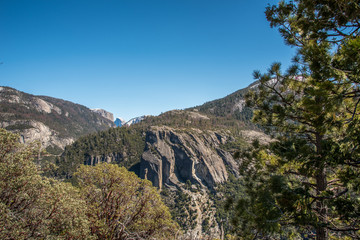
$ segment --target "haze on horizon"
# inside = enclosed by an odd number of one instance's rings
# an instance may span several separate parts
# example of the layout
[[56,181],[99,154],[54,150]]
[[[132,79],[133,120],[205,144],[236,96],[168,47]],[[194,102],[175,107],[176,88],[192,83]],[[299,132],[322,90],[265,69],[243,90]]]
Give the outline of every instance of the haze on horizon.
[[276,4],[275,0],[250,1],[182,0],[135,0],[131,1],[119,0],[74,0],[0,0],[0,34],[1,38],[0,53],[0,86],[8,86],[35,95],[45,95],[67,100],[84,105],[90,108],[102,108],[125,120],[142,115],[157,115],[168,110],[192,107],[227,95],[250,84],[253,80],[252,72],[257,69],[265,71],[273,61],[289,62],[294,51],[285,45],[278,32],[270,28],[264,13],[267,4]]

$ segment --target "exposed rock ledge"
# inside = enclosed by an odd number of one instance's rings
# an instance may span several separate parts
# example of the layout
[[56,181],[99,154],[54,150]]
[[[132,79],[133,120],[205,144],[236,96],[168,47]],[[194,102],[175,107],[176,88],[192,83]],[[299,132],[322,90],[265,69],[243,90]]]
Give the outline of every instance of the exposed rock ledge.
[[147,132],[146,139],[146,145],[145,150],[142,156],[140,167],[140,177],[149,179],[154,185],[161,189],[164,184],[177,185],[182,182],[183,183],[189,180],[193,183],[197,183],[203,187],[212,188],[218,183],[224,183],[228,178],[228,174],[226,166],[234,172],[237,173],[238,166],[231,155],[220,148],[220,145],[225,143],[230,137],[224,134],[211,131],[203,131],[196,129],[183,131],[163,126],[161,127],[153,127]]
[[[203,239],[204,236],[215,238],[222,236],[222,232],[215,219],[215,209],[211,207],[213,203],[209,196],[209,190],[216,188],[216,184],[225,182],[228,178],[228,170],[238,176],[238,165],[233,158],[231,154],[221,149],[220,146],[233,139],[230,135],[225,132],[203,131],[196,129],[190,129],[182,130],[163,126],[161,127],[152,127],[146,134],[146,146],[140,162],[140,177],[145,178],[152,181],[153,185],[160,189],[165,188],[169,189],[172,195],[178,189],[185,193],[190,197],[189,207],[193,215],[189,214],[187,218],[189,225],[195,224],[191,228],[186,230],[185,239]],[[188,181],[199,186],[199,192],[193,192],[186,189]],[[205,233],[202,224],[206,218],[212,226],[209,232]]]
[[51,129],[46,125],[38,121],[32,120],[11,120],[13,121],[0,122],[0,128],[6,128],[10,126],[20,126],[18,125],[26,126],[26,128],[21,130],[14,130],[13,132],[20,134],[20,141],[26,144],[35,141],[40,141],[42,148],[46,148],[49,146],[57,146],[63,149],[68,145],[74,142],[74,138],[60,138],[57,132]]

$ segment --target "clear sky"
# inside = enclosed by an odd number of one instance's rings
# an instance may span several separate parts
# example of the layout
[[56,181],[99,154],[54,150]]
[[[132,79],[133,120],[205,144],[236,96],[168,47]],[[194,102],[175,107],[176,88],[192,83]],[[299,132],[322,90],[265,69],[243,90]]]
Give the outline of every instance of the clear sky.
[[223,97],[250,84],[253,70],[265,71],[275,61],[289,63],[294,50],[286,46],[276,29],[271,29],[264,13],[266,5],[278,2],[274,0],[0,0],[0,86],[9,86],[28,93],[60,98],[84,105],[90,108],[103,108],[126,120],[143,115],[157,115],[165,111],[190,107]]

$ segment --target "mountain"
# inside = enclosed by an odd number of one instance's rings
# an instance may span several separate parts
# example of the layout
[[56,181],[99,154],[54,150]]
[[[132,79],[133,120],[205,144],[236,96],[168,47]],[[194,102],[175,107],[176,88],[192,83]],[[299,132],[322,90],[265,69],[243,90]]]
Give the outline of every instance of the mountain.
[[117,127],[120,127],[125,125],[126,123],[126,121],[121,118],[116,118],[116,120],[114,122]]
[[163,197],[170,208],[174,217],[190,239],[199,239],[209,236],[220,239],[224,234],[222,223],[227,218],[221,212],[221,203],[224,196],[220,189],[229,182],[229,179],[235,179],[239,177],[238,165],[240,160],[232,158],[235,152],[248,147],[255,138],[264,143],[272,140],[249,121],[253,111],[244,105],[245,101],[244,97],[246,92],[253,86],[249,86],[225,97],[193,108],[170,111],[157,116],[147,116],[141,121],[126,128],[114,128],[82,137],[71,145],[67,146],[62,156],[58,160],[59,170],[55,173],[59,177],[71,178],[76,167],[82,164],[94,165],[100,162],[111,162],[125,167],[134,172],[139,176],[150,181],[161,190]]
[[91,109],[91,111],[92,111],[99,114],[100,115],[105,118],[111,120],[109,121],[114,121],[114,118],[113,113],[111,113],[103,109]]
[[146,118],[148,116],[143,115],[145,116],[136,117],[131,119],[124,124],[125,125],[130,126],[130,125],[138,123]]
[[0,87],[0,127],[4,128],[13,132],[21,134],[21,141],[25,143],[37,140],[41,142],[43,148],[47,149],[49,153],[60,154],[65,147],[70,144],[80,137],[96,131],[104,130],[114,126],[113,122],[84,106],[60,99],[44,96],[37,96],[22,92],[9,87]]

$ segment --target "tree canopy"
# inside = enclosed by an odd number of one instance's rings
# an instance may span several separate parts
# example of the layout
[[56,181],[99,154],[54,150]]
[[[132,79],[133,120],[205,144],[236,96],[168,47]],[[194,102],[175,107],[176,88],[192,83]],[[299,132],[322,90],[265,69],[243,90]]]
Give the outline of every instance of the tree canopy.
[[179,230],[178,226],[171,218],[170,212],[161,200],[158,190],[152,186],[150,181],[139,179],[134,173],[128,172],[125,168],[112,164],[100,164],[94,167],[90,166],[81,166],[76,174],[75,185],[42,176],[39,167],[33,161],[39,157],[40,145],[35,143],[28,145],[20,144],[18,135],[0,129],[0,239],[7,239],[153,239],[170,239],[175,237]]
[[103,163],[95,166],[81,166],[77,173],[75,174],[76,182],[80,188],[84,199],[88,206],[87,214],[91,223],[91,232],[100,239],[173,239],[179,230],[178,226],[172,219],[169,211],[162,201],[157,189],[153,187],[150,181],[146,180],[142,180],[133,173],[128,171],[123,167],[112,164]]
[[280,63],[274,63],[266,74],[255,71],[254,76],[259,82],[258,89],[249,94],[247,104],[255,109],[253,120],[261,125],[276,139],[266,147],[255,143],[251,151],[240,154],[244,158],[242,169],[246,179],[246,195],[238,202],[236,218],[244,228],[241,234],[251,237],[309,237],[318,239],[339,238],[360,238],[360,217],[359,142],[360,138],[359,131],[359,108],[360,96],[359,81],[360,39],[359,34],[360,26],[359,22],[360,10],[358,1],[346,0],[315,1],[306,0],[282,1],[278,4],[267,8],[266,15],[272,27],[278,28],[286,43],[297,48],[297,53],[293,60],[293,65],[283,72]]
[[64,183],[52,180],[41,176],[38,168],[32,160],[39,155],[39,145],[33,144],[26,146],[19,143],[19,136],[0,129],[0,239],[90,239],[90,233],[88,225],[88,220],[85,214],[86,207],[85,202],[80,198],[79,191],[68,183]]

